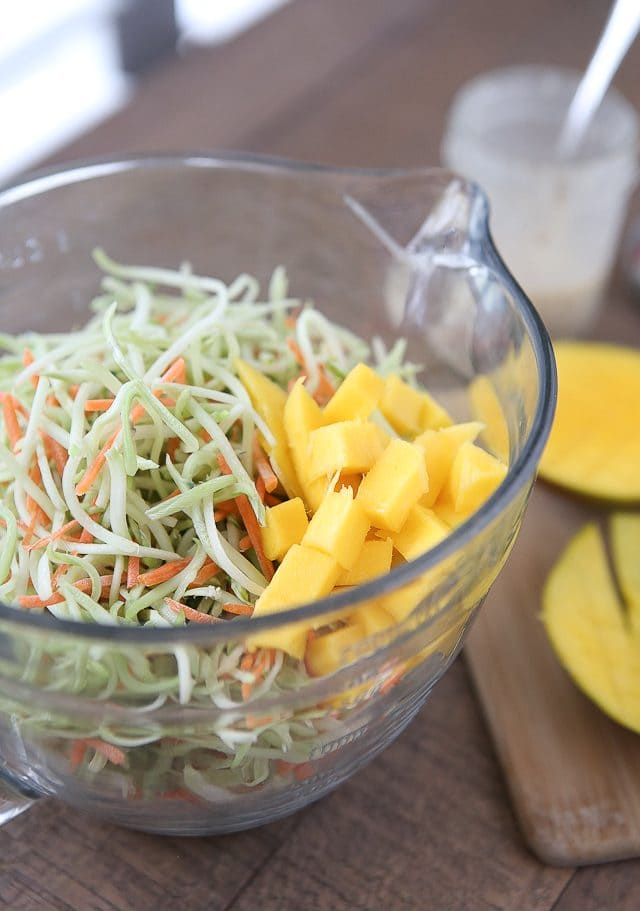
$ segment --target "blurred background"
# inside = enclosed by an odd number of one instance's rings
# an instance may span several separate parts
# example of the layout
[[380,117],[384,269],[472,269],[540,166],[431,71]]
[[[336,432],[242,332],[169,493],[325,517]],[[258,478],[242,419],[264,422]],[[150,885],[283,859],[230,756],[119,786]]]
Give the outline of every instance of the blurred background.
[[135,90],[137,80],[169,55],[184,54],[200,46],[218,45],[230,39],[288,1],[284,0],[24,0],[18,3],[3,3],[3,25],[0,31],[0,183],[36,163],[125,105]]

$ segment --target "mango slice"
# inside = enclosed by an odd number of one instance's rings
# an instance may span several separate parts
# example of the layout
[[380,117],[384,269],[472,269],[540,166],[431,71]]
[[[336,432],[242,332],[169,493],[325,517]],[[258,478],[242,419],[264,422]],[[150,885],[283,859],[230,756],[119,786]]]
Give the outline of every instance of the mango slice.
[[640,351],[608,344],[582,342],[561,342],[554,345],[558,372],[558,403],[552,430],[539,467],[539,473],[544,479],[586,495],[616,501],[635,501],[640,499],[640,422],[638,418],[640,406]]
[[354,497],[350,486],[338,491],[327,493],[308,526],[302,541],[303,545],[319,550],[333,557],[344,570],[350,570],[355,564],[362,549],[369,527],[369,522],[361,505]]
[[383,393],[380,402],[380,410],[386,419],[396,432],[403,436],[414,437],[422,431],[429,428],[434,429],[451,425],[453,421],[446,411],[428,393],[418,391],[395,375],[391,373],[385,381]]
[[305,661],[308,673],[312,676],[324,676],[333,673],[344,665],[345,651],[357,644],[364,637],[364,632],[358,624],[354,623],[311,639],[306,650]]
[[450,426],[437,431],[427,430],[415,439],[415,443],[423,449],[428,479],[428,488],[420,501],[421,505],[431,507],[436,501],[445,483],[458,450],[465,441],[473,442],[484,427],[480,422],[468,422]]
[[367,419],[377,407],[384,389],[384,381],[367,365],[360,363],[351,370],[327,404],[324,409],[324,418],[326,423],[333,423],[358,418]]
[[302,489],[302,496],[308,508],[314,511],[318,508],[328,485],[326,478],[312,479],[309,472],[309,448],[310,434],[322,425],[324,420],[320,408],[308,392],[301,379],[293,387],[286,400],[283,415],[283,423],[290,454],[297,478]]
[[301,498],[297,497],[266,509],[266,524],[262,531],[262,540],[265,554],[269,560],[281,561],[291,546],[301,542],[309,524],[304,504]]
[[350,570],[343,572],[338,581],[340,586],[352,586],[364,583],[378,576],[386,574],[390,570],[392,557],[393,543],[390,538],[383,539],[365,540],[356,561]]
[[276,474],[289,497],[301,496],[301,490],[288,447],[284,424],[284,413],[287,396],[284,390],[263,374],[241,359],[236,359],[235,365],[240,379],[247,391],[254,408],[267,425],[275,438],[275,442],[271,447],[261,435],[261,443],[270,457]]
[[[253,615],[256,618],[280,612],[294,606],[320,599],[331,592],[341,571],[340,565],[331,557],[312,548],[294,544],[288,551],[269,584],[256,602]],[[269,647],[278,648],[299,659],[303,658],[309,623],[303,621],[253,635],[247,641],[248,648]]]
[[369,470],[376,460],[381,455],[388,440],[385,431],[372,421],[350,420],[323,426],[311,432],[309,439],[309,459],[307,471],[312,480],[332,477],[336,471],[350,473],[360,473]]
[[[595,524],[588,524],[573,538],[550,573],[544,588],[542,618],[552,645],[559,659],[579,687],[612,718],[635,731],[640,733],[640,638],[634,629],[619,597],[607,559],[604,542],[601,533]],[[615,563],[619,577],[624,578],[625,569],[622,563]],[[613,549],[614,562],[629,556]],[[637,551],[632,559],[637,562]]]
[[428,483],[422,450],[413,444],[395,438],[389,444],[363,479],[358,491],[357,499],[374,526],[389,532],[398,532],[405,522],[410,511],[427,489]]

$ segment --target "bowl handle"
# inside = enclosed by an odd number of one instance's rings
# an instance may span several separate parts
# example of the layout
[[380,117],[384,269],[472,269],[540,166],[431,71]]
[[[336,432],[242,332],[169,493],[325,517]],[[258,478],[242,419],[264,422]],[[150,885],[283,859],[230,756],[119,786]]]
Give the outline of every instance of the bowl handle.
[[41,796],[29,787],[21,782],[5,769],[0,767],[0,827],[25,811]]

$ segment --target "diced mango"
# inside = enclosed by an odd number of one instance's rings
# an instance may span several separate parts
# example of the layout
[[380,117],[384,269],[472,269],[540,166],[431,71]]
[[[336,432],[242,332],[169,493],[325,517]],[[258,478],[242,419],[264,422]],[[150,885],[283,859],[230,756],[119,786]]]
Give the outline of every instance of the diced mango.
[[281,561],[291,546],[301,542],[309,524],[304,504],[301,498],[297,497],[266,509],[266,524],[262,531],[262,540],[265,554],[269,560]]
[[324,419],[326,423],[332,423],[360,418],[365,420],[377,407],[383,392],[384,382],[372,369],[363,363],[359,363],[345,378],[324,409]]
[[361,420],[339,422],[313,430],[310,435],[309,460],[309,474],[311,479],[332,477],[337,472],[357,473],[368,471],[383,451],[388,438],[385,432],[375,423]]
[[402,589],[383,596],[378,599],[379,605],[396,619],[396,623],[405,620],[435,586],[435,581],[430,572],[406,585]]
[[339,491],[330,492],[326,495],[312,519],[302,541],[304,546],[311,547],[330,555],[347,571],[353,567],[363,547],[369,527],[369,522],[361,505],[353,496],[352,488],[346,487]]
[[349,660],[345,653],[362,639],[364,634],[362,628],[357,624],[352,623],[341,628],[313,638],[308,642],[305,657],[305,662],[308,672],[312,677],[329,675],[347,664]]
[[[312,548],[301,545],[293,545],[288,551],[269,584],[256,602],[253,615],[256,618],[281,612],[297,605],[313,601],[326,596],[332,591],[341,570],[337,561],[326,554]],[[252,635],[247,641],[249,648],[270,647],[279,648],[296,658],[301,659],[304,654],[307,632],[312,626],[307,620],[290,624],[277,630],[269,630]]]
[[422,429],[432,429],[436,430],[448,427],[453,424],[453,420],[447,411],[427,392],[423,392],[423,407],[421,415]]
[[462,443],[469,441],[474,441],[484,426],[478,422],[469,422],[454,425],[438,430],[425,430],[414,442],[423,449],[428,479],[428,489],[420,500],[420,504],[430,508],[436,501],[445,483],[451,468],[455,456]]
[[449,529],[447,525],[439,519],[435,512],[420,505],[415,505],[411,510],[401,530],[393,536],[393,544],[397,551],[407,560],[412,560],[429,550],[447,536]]
[[483,439],[490,451],[507,464],[509,457],[509,432],[505,414],[494,384],[488,375],[477,375],[469,386],[469,397],[472,410],[477,419],[483,423]]
[[289,497],[301,496],[301,490],[288,447],[284,424],[284,411],[287,398],[285,391],[263,374],[241,359],[236,359],[235,364],[238,375],[246,389],[254,408],[270,429],[275,441],[271,446],[261,434],[261,443],[270,457],[275,472]]
[[309,450],[310,434],[323,425],[323,416],[320,408],[308,392],[302,381],[297,381],[286,400],[283,417],[285,431],[291,457],[306,505],[312,510],[317,510],[329,484],[325,477],[317,480],[311,478],[309,470]]
[[393,541],[388,538],[383,540],[365,540],[356,561],[351,569],[343,572],[338,581],[338,585],[352,586],[362,584],[374,578],[385,574],[390,570],[393,550]]
[[375,599],[359,606],[351,615],[354,622],[357,622],[362,629],[365,637],[371,636],[383,631],[395,625],[397,620],[383,607]]
[[420,392],[394,374],[390,374],[386,379],[383,393],[379,406],[382,413],[391,426],[402,436],[414,437],[422,431],[429,428],[436,429],[452,424],[452,420],[446,411],[426,392]]
[[423,452],[421,448],[400,439],[395,439],[390,442],[361,483],[357,497],[373,525],[391,532],[399,531],[413,506],[427,490],[427,477]]
[[450,502],[457,513],[467,515],[479,508],[496,489],[505,477],[507,470],[505,465],[487,452],[471,442],[466,442],[461,445],[456,454],[448,478],[441,495],[444,500]]

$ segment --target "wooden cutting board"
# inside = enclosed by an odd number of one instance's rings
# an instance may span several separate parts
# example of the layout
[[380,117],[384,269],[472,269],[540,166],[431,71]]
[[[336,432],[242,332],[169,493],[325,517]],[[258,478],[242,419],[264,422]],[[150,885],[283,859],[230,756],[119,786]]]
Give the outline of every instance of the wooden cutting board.
[[496,748],[524,836],[535,853],[546,863],[574,866],[640,856],[640,737],[612,722],[576,688],[551,651],[540,618],[542,585],[549,570],[574,532],[598,512],[538,482],[514,551],[490,594],[470,634],[465,654]]

